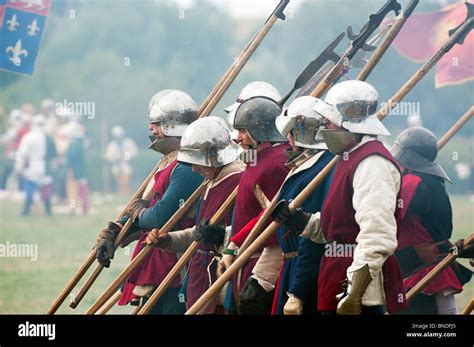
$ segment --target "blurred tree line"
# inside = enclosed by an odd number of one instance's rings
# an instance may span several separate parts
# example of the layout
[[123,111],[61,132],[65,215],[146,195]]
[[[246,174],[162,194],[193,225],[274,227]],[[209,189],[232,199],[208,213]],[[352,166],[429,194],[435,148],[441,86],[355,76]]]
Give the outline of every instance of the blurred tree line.
[[[121,124],[142,149],[149,144],[146,115],[149,98],[158,90],[172,88],[184,90],[201,102],[251,37],[263,23],[264,19],[242,20],[231,17],[203,0],[198,0],[192,8],[182,9],[172,1],[132,0],[70,0],[53,2],[35,71],[33,78],[0,72],[0,104],[8,110],[32,101],[37,107],[43,98],[51,97],[57,101],[95,102],[95,119],[84,119],[91,142],[89,149],[89,172],[92,189],[101,189],[101,128],[109,131],[114,124]],[[223,108],[232,103],[244,85],[255,80],[264,80],[274,84],[283,94],[291,88],[295,79],[305,66],[319,54],[321,50],[350,24],[357,33],[368,19],[368,15],[377,11],[386,0],[317,0],[303,2],[300,7],[287,14],[287,20],[277,22],[214,111],[214,115],[224,116]],[[434,89],[434,71],[431,71],[403,101],[419,102],[424,125],[440,137],[473,102],[474,82],[438,89]],[[418,66],[402,57],[391,47],[368,79],[379,91],[381,101],[386,100],[415,72]],[[454,175],[452,153],[458,151],[457,160],[467,162],[471,160],[470,136],[473,125],[467,125],[448,152],[443,152],[440,159],[449,174]],[[156,154],[143,150],[134,162],[136,186],[154,165]],[[406,115],[389,117],[386,122],[394,137],[406,127]],[[438,0],[422,1],[414,13],[438,10],[440,6]],[[466,191],[467,181],[454,184],[451,191]],[[346,37],[338,48],[338,52],[345,50],[349,41]],[[244,39],[240,34],[243,30],[249,33]],[[352,71],[348,77],[355,77],[358,71]],[[409,1],[400,0],[403,6]]]

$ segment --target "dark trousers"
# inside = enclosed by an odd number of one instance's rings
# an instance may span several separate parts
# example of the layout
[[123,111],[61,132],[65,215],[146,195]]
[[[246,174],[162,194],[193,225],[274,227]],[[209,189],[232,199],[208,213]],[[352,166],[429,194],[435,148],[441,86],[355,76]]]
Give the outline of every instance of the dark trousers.
[[438,315],[437,306],[435,295],[427,295],[420,293],[412,299],[409,303],[409,307],[398,313],[404,315]]
[[[158,301],[154,305],[149,314],[154,315],[183,315],[186,311],[185,304],[179,302],[178,296],[179,288],[168,288]],[[149,297],[144,298],[144,304],[147,302]]]

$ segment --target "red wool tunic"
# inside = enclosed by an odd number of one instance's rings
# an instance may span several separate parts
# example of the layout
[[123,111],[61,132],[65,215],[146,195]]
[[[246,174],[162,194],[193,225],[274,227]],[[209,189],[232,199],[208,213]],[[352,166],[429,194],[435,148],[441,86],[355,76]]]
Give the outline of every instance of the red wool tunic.
[[[159,248],[155,248],[131,274],[127,278],[125,282],[120,300],[118,305],[126,305],[136,297],[133,293],[133,290],[136,285],[159,285],[177,262],[177,258],[176,254],[161,251]],[[175,159],[165,168],[156,172],[154,176],[155,180],[152,197],[150,201],[150,207],[153,207],[157,202],[156,197],[162,197],[169,186],[171,174],[178,163]],[[136,257],[142,248],[142,242],[144,242],[149,232],[149,231],[142,234],[132,255],[132,259]],[[192,220],[186,218],[181,221],[175,226],[174,230],[184,229],[190,227],[194,224]],[[181,279],[178,275],[171,284],[171,288],[179,288]]]
[[[191,307],[216,280],[216,272],[217,262],[214,258],[214,254],[216,250],[214,246],[201,243],[198,250],[192,257],[189,268],[189,277],[186,289],[186,298],[187,306]],[[196,225],[203,219],[211,219],[239,183],[242,172],[235,172],[230,176],[219,182],[209,190],[202,200]],[[226,225],[231,225],[232,219],[232,212],[233,208],[229,208],[224,220]],[[215,297],[207,307],[207,313],[214,313],[216,305],[216,299]]]
[[[339,160],[335,169],[335,173],[321,212],[321,225],[325,238],[330,242],[335,241],[339,244],[355,244],[360,229],[355,219],[355,211],[352,204],[353,190],[353,180],[358,164],[363,160],[371,155],[378,155],[390,160],[398,169],[398,165],[390,153],[380,141],[369,141],[350,153],[349,160]],[[344,257],[342,256],[332,257],[323,256],[318,283],[318,311],[336,311],[337,305],[336,295],[343,292],[342,283],[346,278],[346,271],[353,261],[353,256]],[[393,254],[385,262],[382,268],[383,275],[385,296],[389,313],[396,313],[407,306],[406,300],[403,296],[404,290],[399,266]],[[400,226],[400,210],[397,205],[395,213],[398,229]],[[401,294],[403,300],[399,299]]]
[[[425,243],[435,243],[431,236],[421,223],[420,217],[416,214],[408,211],[410,204],[421,181],[421,177],[411,174],[403,175],[403,180],[401,196],[404,203],[401,212],[402,224],[400,234],[398,240],[398,249],[402,250],[407,247],[411,247]],[[425,294],[433,294],[450,288],[456,292],[462,292],[462,286],[452,267],[449,266],[431,281],[421,292]],[[413,287],[435,267],[438,263],[434,263],[419,270],[404,279],[405,291],[407,292]]]
[[[286,149],[291,147],[287,144],[273,145],[269,143],[264,143],[257,154],[256,163],[248,164],[240,180],[235,206],[234,218],[232,226],[232,235],[236,234],[252,219],[256,217],[262,212],[262,208],[255,196],[254,191],[254,187],[257,183],[267,198],[271,200],[278,191],[287,175],[290,170],[284,165],[287,160],[285,153]],[[237,289],[242,287],[250,276],[253,268],[258,260],[258,257],[250,259],[248,263],[243,267],[240,273],[234,276],[234,294],[238,296]],[[238,242],[242,242],[241,237],[237,236]],[[237,280],[240,276],[240,282],[237,287]],[[276,239],[273,237],[273,244],[276,244]]]

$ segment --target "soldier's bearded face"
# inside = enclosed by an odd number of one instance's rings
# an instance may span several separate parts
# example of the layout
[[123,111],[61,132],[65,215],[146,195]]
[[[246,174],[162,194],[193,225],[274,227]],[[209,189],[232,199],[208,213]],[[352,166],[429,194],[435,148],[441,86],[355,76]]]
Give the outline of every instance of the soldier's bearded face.
[[248,150],[257,147],[258,144],[250,135],[245,129],[239,129],[238,132],[237,143],[243,148]]

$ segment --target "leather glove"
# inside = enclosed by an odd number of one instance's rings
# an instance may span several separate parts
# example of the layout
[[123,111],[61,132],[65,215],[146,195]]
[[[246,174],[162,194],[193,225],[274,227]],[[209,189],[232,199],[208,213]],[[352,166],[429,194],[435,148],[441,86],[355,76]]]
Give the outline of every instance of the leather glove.
[[449,250],[452,251],[457,252],[457,257],[462,258],[471,258],[470,261],[471,266],[474,266],[474,254],[474,242],[467,244],[465,244],[464,239],[460,239],[455,242],[453,247]]
[[297,297],[290,293],[288,293],[288,299],[283,309],[284,313],[284,315],[302,315],[303,313],[303,301]]
[[225,228],[219,225],[209,225],[209,219],[203,219],[199,224],[193,231],[193,238],[196,242],[202,240],[206,244],[214,245],[219,246],[224,242],[225,234]]
[[362,310],[362,297],[366,290],[372,279],[370,273],[368,263],[358,270],[352,273],[352,279],[347,279],[347,286],[345,292],[339,294],[335,297],[339,302],[337,306],[337,314],[344,315],[360,315]]
[[273,220],[286,226],[289,230],[297,233],[298,235],[302,233],[306,226],[311,215],[312,214],[304,212],[301,208],[296,209],[292,214],[289,208],[289,204],[287,200],[280,200],[277,204],[271,215]]
[[137,222],[139,216],[141,211],[149,207],[149,202],[146,200],[142,200],[144,199],[136,198],[132,203],[128,209],[126,213],[127,215],[134,223]]
[[151,244],[162,249],[170,248],[168,247],[170,246],[172,241],[170,235],[167,233],[159,233],[158,231],[154,230],[147,235],[146,242],[148,245]]
[[101,265],[107,268],[110,266],[110,260],[114,258],[115,244],[115,240],[117,236],[122,228],[121,224],[114,222],[109,222],[107,227],[101,230],[97,239],[96,250],[96,258]]

